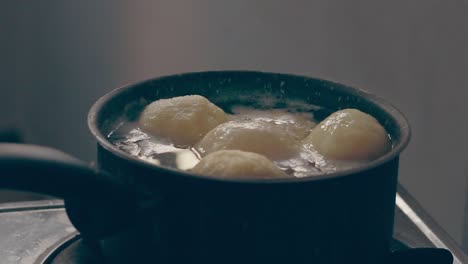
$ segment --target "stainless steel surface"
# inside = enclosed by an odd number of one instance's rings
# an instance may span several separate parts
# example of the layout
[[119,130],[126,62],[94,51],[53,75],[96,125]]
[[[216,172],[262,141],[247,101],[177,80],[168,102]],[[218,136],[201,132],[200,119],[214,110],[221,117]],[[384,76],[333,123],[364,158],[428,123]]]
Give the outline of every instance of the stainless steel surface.
[[[23,203],[0,204],[0,264],[33,264],[40,263],[64,241],[71,239],[76,235],[76,231],[70,223],[63,208],[62,200],[48,200],[35,202]],[[422,209],[406,191],[400,186],[396,201],[395,228],[393,237],[410,247],[440,247],[449,249],[454,255],[454,264],[468,264],[467,258],[460,248]]]
[[396,199],[396,209],[394,233],[394,238],[395,238],[403,242],[410,247],[430,247],[445,248],[451,251],[454,257],[454,264],[461,264],[468,263],[468,259],[461,246],[457,244],[453,238],[449,236],[447,232],[436,222],[404,188],[400,185],[398,188],[398,193]]
[[12,203],[0,205],[0,264],[33,264],[39,256],[60,240],[76,231],[71,225],[63,208],[63,202],[54,200],[24,203]]

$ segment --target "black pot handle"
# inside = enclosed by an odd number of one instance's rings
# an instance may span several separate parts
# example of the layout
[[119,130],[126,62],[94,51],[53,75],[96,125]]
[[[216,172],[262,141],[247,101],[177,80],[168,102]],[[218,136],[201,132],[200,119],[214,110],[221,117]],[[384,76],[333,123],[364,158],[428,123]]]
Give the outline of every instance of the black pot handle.
[[0,148],[0,189],[9,189],[33,192],[59,197],[65,200],[68,216],[77,229],[85,236],[99,238],[109,235],[130,224],[135,208],[135,196],[131,188],[121,183],[110,175],[58,150],[42,146],[21,144],[1,143]]
[[412,248],[414,249],[399,250],[391,253],[389,259],[388,264],[413,264],[417,263],[426,264],[453,264],[453,257],[450,251],[445,249],[437,248]]
[[7,144],[0,144],[0,171],[2,176],[0,178],[0,188],[12,189],[46,194],[66,199],[76,197],[83,197],[84,192],[88,196],[99,197],[104,189],[110,192],[114,192],[115,185],[109,183],[110,177],[104,173],[77,159],[56,149],[33,145],[5,143]]

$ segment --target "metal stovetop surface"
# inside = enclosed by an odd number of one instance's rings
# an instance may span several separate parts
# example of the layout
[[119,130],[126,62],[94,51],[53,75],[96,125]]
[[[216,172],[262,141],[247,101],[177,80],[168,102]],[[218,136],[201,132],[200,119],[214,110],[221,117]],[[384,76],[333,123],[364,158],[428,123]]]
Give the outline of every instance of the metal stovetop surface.
[[[78,233],[68,220],[61,200],[46,200],[33,202],[0,204],[0,264],[36,264],[54,249],[60,241],[74,236]],[[403,188],[399,186],[396,203],[394,238],[410,247],[430,247],[445,248],[451,251],[454,256],[454,264],[468,264],[468,259],[460,248],[446,233],[417,203]]]

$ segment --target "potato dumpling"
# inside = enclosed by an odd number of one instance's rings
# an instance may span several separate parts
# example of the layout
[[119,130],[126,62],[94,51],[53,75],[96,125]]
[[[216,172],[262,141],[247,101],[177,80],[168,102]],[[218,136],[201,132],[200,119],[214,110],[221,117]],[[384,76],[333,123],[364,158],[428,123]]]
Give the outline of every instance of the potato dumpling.
[[197,95],[184,96],[158,100],[148,105],[141,114],[139,121],[140,126],[142,130],[152,135],[170,139],[172,143],[183,146],[192,145],[199,141],[206,133],[221,123],[228,121],[228,117],[223,110],[212,103],[204,97]]
[[280,127],[268,122],[264,122],[260,120],[234,120],[221,124],[206,134],[204,138],[197,144],[196,149],[203,155],[205,155],[219,150],[232,149],[257,153],[265,156],[272,160],[279,160],[288,158],[298,153],[299,142],[292,137]]
[[344,109],[334,113],[318,124],[304,140],[304,143],[310,144],[321,154],[328,158],[338,160],[372,160],[382,155],[391,148],[391,143],[386,131],[375,118],[356,109]]
[[238,119],[251,119],[269,122],[277,126],[278,126],[293,137],[299,140],[305,138],[309,134],[311,130],[316,124],[313,120],[313,116],[311,113],[301,112],[289,112],[283,109],[279,109],[261,110],[244,107],[237,107],[231,110],[236,114],[233,118]]
[[203,175],[222,178],[239,179],[256,179],[279,178],[284,178],[289,176],[284,172],[265,156],[255,153],[236,150],[222,150],[211,153],[202,159],[191,171],[198,174]]

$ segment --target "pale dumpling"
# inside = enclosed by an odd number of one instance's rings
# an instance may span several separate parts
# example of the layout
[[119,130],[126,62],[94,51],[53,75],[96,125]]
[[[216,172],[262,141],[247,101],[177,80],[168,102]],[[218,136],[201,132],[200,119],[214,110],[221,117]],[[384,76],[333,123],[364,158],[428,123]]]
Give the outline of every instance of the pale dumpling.
[[285,132],[289,134],[293,137],[297,139],[303,139],[309,134],[311,130],[316,124],[313,120],[313,114],[306,112],[289,112],[283,109],[278,109],[262,110],[254,109],[246,107],[237,107],[231,110],[235,114],[234,119],[250,119],[268,122],[281,127]]
[[148,105],[141,114],[139,121],[140,126],[142,130],[152,135],[169,139],[173,144],[185,146],[193,145],[201,139],[209,131],[220,124],[228,121],[228,117],[222,109],[212,103],[206,98],[199,95],[190,95],[158,100]]
[[229,149],[239,150],[257,153],[265,156],[272,160],[279,160],[288,158],[298,153],[299,142],[292,137],[281,128],[269,122],[265,122],[258,120],[234,120],[221,124],[206,134],[204,138],[197,144],[196,148],[202,155],[206,155],[215,151]]
[[212,153],[203,158],[191,171],[197,174],[222,178],[241,179],[256,179],[279,178],[284,178],[289,176],[284,172],[265,156],[255,153],[236,150],[220,150]]
[[382,155],[391,148],[391,143],[386,131],[373,116],[356,109],[344,109],[334,113],[318,124],[304,140],[305,144],[310,144],[321,154],[330,159],[341,160],[372,160]]

